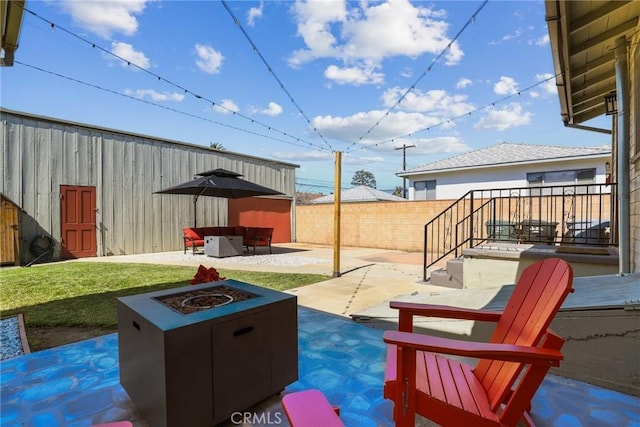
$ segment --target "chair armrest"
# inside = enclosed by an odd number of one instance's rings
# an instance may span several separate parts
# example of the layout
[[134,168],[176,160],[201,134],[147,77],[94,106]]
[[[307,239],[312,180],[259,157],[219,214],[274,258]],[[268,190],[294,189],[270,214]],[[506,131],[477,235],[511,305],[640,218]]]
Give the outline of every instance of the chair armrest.
[[496,322],[500,319],[502,312],[462,308],[442,305],[425,304],[404,302],[396,302],[390,302],[390,308],[399,310],[403,314],[431,317],[449,318],[465,320],[489,321]]
[[558,350],[544,348],[521,346],[508,344],[471,342],[419,334],[396,331],[385,331],[383,338],[384,342],[411,349],[459,356],[515,362],[528,364],[550,366],[558,366],[563,357],[562,353]]

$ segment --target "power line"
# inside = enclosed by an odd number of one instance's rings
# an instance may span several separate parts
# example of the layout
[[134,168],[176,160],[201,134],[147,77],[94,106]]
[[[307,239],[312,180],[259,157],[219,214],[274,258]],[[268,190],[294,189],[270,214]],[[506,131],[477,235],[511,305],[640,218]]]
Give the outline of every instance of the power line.
[[[234,115],[242,118],[267,129],[292,139],[299,143],[303,143],[320,150],[326,150],[323,146],[312,143],[271,126],[253,118],[230,109],[221,104],[196,93],[190,90],[128,60],[102,47],[96,43],[92,42],[81,36],[39,15],[35,12],[23,6],[24,11],[46,23],[53,29],[58,29],[90,46],[135,68],[140,71],[152,76],[159,81],[164,82],[197,99],[202,100],[215,107],[221,108],[232,113]],[[307,148],[305,145],[301,147]]]
[[235,24],[250,44],[254,51],[259,57],[267,68],[269,72],[274,78],[279,85],[282,91],[287,95],[289,99],[296,108],[300,114],[304,117],[308,124],[327,146],[333,151],[335,151],[318,129],[314,127],[311,121],[284,85],[273,69],[269,64],[256,45],[237,19],[225,0],[221,0],[221,2],[233,20]]
[[427,68],[405,92],[385,113],[382,117],[378,120],[362,135],[345,149],[346,153],[350,148],[365,137],[370,134],[372,130],[379,126],[379,125],[406,97],[410,93],[415,89],[417,85],[431,70],[434,66],[451,47],[455,41],[459,38],[469,25],[475,22],[476,17],[489,0],[484,0],[478,8],[467,21],[454,37],[440,53],[436,57]]
[[234,126],[196,115],[159,104],[143,99],[132,96],[106,88],[71,77],[67,76],[32,65],[15,60],[14,63],[45,73],[79,84],[109,93],[157,107],[176,113],[208,122],[214,124],[250,134],[296,146],[303,148],[307,148],[306,146],[289,141]]

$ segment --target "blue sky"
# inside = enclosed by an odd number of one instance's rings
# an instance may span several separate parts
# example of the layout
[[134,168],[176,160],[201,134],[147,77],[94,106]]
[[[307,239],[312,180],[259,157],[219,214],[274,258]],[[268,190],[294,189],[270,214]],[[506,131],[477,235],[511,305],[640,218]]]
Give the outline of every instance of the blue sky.
[[[296,163],[298,190],[331,193],[334,173],[334,150],[343,151],[342,184],[347,188],[356,169],[372,171],[381,190],[403,185],[395,174],[402,170],[402,144],[416,146],[406,150],[408,168],[502,142],[572,146],[609,144],[610,136],[562,126],[553,70],[542,1],[488,1],[454,1],[436,2],[398,0],[349,2],[339,1],[195,1],[135,0],[91,1],[79,0],[27,1],[15,66],[1,68],[1,105],[5,108],[208,146],[215,141],[230,151]],[[586,124],[610,129],[611,121],[604,116]]]

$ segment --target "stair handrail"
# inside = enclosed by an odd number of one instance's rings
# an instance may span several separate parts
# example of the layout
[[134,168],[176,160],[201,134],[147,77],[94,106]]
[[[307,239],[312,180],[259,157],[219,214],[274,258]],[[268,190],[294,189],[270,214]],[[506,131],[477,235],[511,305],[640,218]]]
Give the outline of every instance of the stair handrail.
[[[489,203],[493,203],[493,209],[491,215],[486,215],[490,221],[494,221],[493,226],[498,226],[495,222],[497,217],[496,204],[498,199],[508,199],[509,209],[511,205],[511,200],[515,199],[514,211],[509,210],[507,214],[510,219],[522,220],[520,209],[525,197],[529,198],[529,210],[533,209],[531,203],[534,198],[563,196],[564,192],[571,189],[575,192],[580,188],[584,188],[582,196],[599,196],[601,205],[603,195],[609,195],[612,210],[609,215],[612,220],[617,217],[616,213],[617,205],[613,202],[616,191],[616,183],[593,183],[589,184],[559,185],[552,186],[481,189],[469,190],[424,225],[423,280],[427,281],[427,269],[452,253],[457,257],[462,254],[462,250],[470,247],[474,247],[488,240],[490,236],[483,237],[482,226],[478,227],[474,224],[483,218],[483,210]],[[611,239],[609,244],[616,245],[617,237],[615,231],[615,219],[611,228]],[[537,217],[525,214],[525,218],[532,221],[543,220],[543,214],[539,211]],[[560,229],[560,237],[564,238],[564,225],[568,222],[562,217],[563,225]],[[444,242],[453,242],[452,246],[439,244],[441,236]],[[439,226],[442,221],[447,221],[449,226],[443,229]],[[589,191],[591,187],[599,187],[599,191],[594,193]],[[601,206],[597,218],[602,219],[603,215]],[[468,237],[461,231],[468,227]],[[478,199],[481,203],[479,207],[474,207]],[[539,192],[537,196],[532,194],[534,191]],[[517,238],[518,242],[522,236],[518,234]],[[558,194],[555,190],[561,190]]]
[[[428,268],[448,255],[458,249],[459,244],[457,241],[457,225],[456,228],[456,239],[455,244],[434,260],[428,261],[428,241],[430,235],[428,231],[429,227],[438,222],[443,218],[446,219],[446,215],[450,215],[451,221],[453,223],[453,211],[460,203],[464,204],[466,200],[476,190],[470,190],[451,204],[428,222],[424,225],[424,241],[423,264],[423,278],[426,282],[427,267]],[[451,233],[453,227],[450,227],[447,233]],[[444,236],[446,241],[448,236],[450,240],[452,235]]]

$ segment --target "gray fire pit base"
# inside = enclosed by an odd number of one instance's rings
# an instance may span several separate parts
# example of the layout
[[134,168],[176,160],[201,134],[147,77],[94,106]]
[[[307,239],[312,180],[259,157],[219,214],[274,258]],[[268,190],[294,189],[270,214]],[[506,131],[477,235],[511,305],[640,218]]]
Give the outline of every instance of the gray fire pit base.
[[[298,378],[297,321],[297,304],[295,296],[231,280],[124,297],[118,299],[118,330],[120,382],[138,409],[153,427],[188,426],[192,427],[209,426],[225,421],[235,412],[242,411],[279,392]],[[199,289],[214,290],[221,285],[255,295],[251,299],[184,315],[155,299],[167,295],[177,295]]]

